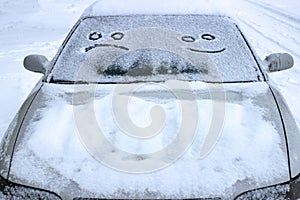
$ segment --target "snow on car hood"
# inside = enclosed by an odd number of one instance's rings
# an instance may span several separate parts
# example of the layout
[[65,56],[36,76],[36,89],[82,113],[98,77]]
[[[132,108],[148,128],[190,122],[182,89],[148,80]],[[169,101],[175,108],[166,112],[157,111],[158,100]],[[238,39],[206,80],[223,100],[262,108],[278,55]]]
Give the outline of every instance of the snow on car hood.
[[[208,84],[201,82],[187,83],[190,90],[181,86],[180,80],[171,90],[159,84],[146,84],[136,87],[132,93],[118,90],[119,85],[75,85],[44,84],[30,109],[20,133],[12,162],[10,179],[16,182],[50,190],[59,194],[62,198],[71,199],[75,197],[96,198],[173,198],[219,197],[229,200],[244,191],[289,180],[286,150],[282,127],[276,104],[266,83],[221,84]],[[194,133],[191,138],[187,133],[187,144],[184,139],[177,144],[187,145],[176,159],[171,160],[173,152],[165,150],[176,139],[182,124],[189,119],[191,126],[196,121]],[[143,129],[158,120],[161,116],[164,122],[156,134],[145,136],[131,135],[125,129],[134,124]],[[95,123],[103,135],[101,142],[97,135],[89,135]],[[165,114],[155,115],[151,109],[158,105]],[[184,114],[185,110],[196,105],[196,115],[191,110],[191,116]],[[217,126],[221,127],[218,135],[208,135]],[[120,121],[119,115],[126,115],[132,122]],[[117,103],[123,97],[130,97],[126,104]],[[155,157],[155,152],[163,150],[159,157]],[[192,127],[186,127],[188,133]],[[92,94],[93,98],[87,98]]]

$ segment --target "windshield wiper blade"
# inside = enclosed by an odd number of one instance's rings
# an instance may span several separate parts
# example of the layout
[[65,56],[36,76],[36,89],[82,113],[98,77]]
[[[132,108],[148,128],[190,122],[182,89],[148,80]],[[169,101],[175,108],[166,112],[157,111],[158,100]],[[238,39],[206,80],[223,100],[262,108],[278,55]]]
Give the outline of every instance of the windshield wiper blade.
[[71,84],[69,85],[74,84],[92,84],[90,82],[82,81],[76,81],[62,80],[53,80],[53,78],[50,82],[50,83],[63,84]]

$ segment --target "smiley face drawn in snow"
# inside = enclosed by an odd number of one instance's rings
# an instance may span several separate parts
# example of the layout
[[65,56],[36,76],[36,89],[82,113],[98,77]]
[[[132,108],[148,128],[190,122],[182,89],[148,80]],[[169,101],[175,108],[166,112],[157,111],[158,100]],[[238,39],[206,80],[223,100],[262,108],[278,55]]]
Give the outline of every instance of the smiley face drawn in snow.
[[[110,65],[122,57],[130,57],[131,54],[142,54],[147,57],[153,57],[153,54],[149,53],[149,50],[155,50],[159,54],[165,54],[165,57],[177,57],[180,61],[189,63],[193,67],[192,71],[206,74],[210,73],[210,76],[214,76],[217,73],[211,58],[210,60],[210,54],[216,54],[224,52],[227,48],[215,49],[205,49],[200,46],[199,40],[204,40],[207,42],[217,39],[212,34],[203,34],[197,39],[193,36],[181,34],[173,30],[149,27],[145,28],[141,28],[120,32],[114,32],[105,37],[99,32],[94,32],[90,33],[89,38],[90,41],[98,42],[84,49],[88,53],[86,61],[83,65],[85,69],[96,70],[95,76],[101,74],[105,74]],[[179,70],[180,73],[190,71],[190,70]],[[171,61],[161,61],[164,62],[176,62],[171,58]],[[142,51],[143,50],[148,50],[148,54]],[[129,71],[134,70],[131,67]],[[125,74],[130,75],[130,72]],[[165,59],[161,57],[160,59]],[[177,62],[179,62],[177,58]]]
[[[113,44],[102,44],[98,43],[100,44],[95,44],[94,46],[90,46],[85,49],[86,53],[87,52],[97,47],[108,47],[112,46],[113,47],[122,49],[126,50],[130,50],[127,47],[115,45]],[[186,48],[194,52],[205,53],[220,53],[226,50],[226,48],[223,48],[219,50],[203,50],[190,48]],[[123,39],[125,36],[125,34],[121,32],[116,32],[112,34],[111,33],[111,38],[115,40],[115,41],[119,41]],[[102,38],[102,34],[98,32],[91,32],[89,36],[89,40],[94,41],[98,40]],[[197,42],[196,38],[195,38],[192,36],[186,35],[181,37],[181,40],[188,43],[192,43]],[[201,34],[201,39],[209,41],[217,39],[214,36],[210,34],[203,34],[202,36]]]

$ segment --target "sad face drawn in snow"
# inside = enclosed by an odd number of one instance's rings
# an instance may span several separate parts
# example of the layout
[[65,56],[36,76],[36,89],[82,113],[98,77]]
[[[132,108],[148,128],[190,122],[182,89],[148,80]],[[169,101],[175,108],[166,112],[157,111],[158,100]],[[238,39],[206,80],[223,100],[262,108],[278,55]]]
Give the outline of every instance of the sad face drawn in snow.
[[88,53],[85,62],[81,65],[81,70],[95,70],[96,73],[89,73],[94,74],[95,78],[100,75],[111,76],[133,76],[168,75],[197,74],[208,75],[216,78],[217,72],[213,62],[210,58],[210,54],[218,54],[224,52],[227,48],[215,49],[203,49],[198,41],[199,40],[204,40],[208,42],[215,39],[214,35],[207,34],[203,34],[200,39],[197,39],[192,36],[181,34],[175,31],[161,28],[155,28],[149,27],[130,30],[122,32],[114,32],[108,37],[104,37],[101,33],[95,32],[90,33],[89,38],[90,41],[95,41],[94,45],[85,48],[85,52]]

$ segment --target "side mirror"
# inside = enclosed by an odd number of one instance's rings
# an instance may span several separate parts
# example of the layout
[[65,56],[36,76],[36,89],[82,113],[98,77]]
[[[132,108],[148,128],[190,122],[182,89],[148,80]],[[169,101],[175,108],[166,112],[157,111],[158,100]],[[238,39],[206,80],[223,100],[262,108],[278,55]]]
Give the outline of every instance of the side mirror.
[[277,54],[272,54],[266,57],[264,61],[268,67],[269,72],[273,72],[280,71],[292,68],[294,64],[294,62],[293,58],[290,54],[286,53],[275,53]]
[[34,72],[43,73],[44,75],[47,70],[47,66],[49,62],[47,58],[45,56],[41,55],[29,55],[27,56],[26,56],[23,62],[24,67],[28,70]]

